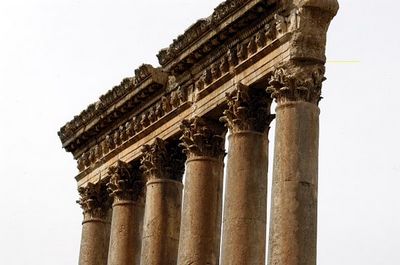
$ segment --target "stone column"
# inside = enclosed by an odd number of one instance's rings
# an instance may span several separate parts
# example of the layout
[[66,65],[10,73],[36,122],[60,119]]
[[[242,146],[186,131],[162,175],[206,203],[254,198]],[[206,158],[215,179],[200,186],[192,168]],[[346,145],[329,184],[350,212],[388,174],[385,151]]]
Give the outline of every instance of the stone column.
[[154,144],[143,146],[142,169],[147,178],[146,189],[146,198],[141,257],[141,265],[176,265],[177,259],[181,212],[182,188],[182,177],[184,169],[184,158],[182,151],[178,150],[177,144],[168,148],[163,140],[156,138]]
[[221,265],[240,265],[244,264],[259,265],[265,264],[266,233],[267,199],[268,146],[268,137],[269,125],[275,116],[270,114],[271,100],[265,91],[252,89],[239,83],[234,91],[227,95],[228,108],[224,111],[224,115],[221,119],[228,127],[230,132],[227,165],[227,173],[226,180],[223,223]]
[[107,193],[105,184],[100,182],[95,184],[89,183],[84,187],[80,187],[78,190],[81,198],[77,201],[81,206],[83,210],[84,219],[82,223],[82,231],[79,261],[79,265],[107,265],[107,260],[109,241],[109,221],[107,217],[110,207],[109,198]]
[[318,154],[319,124],[319,112],[318,103],[320,99],[322,83],[324,79],[324,65],[313,65],[296,62],[292,62],[282,68],[277,69],[271,79],[269,90],[277,101],[276,116],[276,127],[274,165],[272,195],[272,207],[269,246],[269,265],[316,265],[317,217]]
[[108,265],[132,265],[140,263],[141,239],[143,220],[144,205],[142,193],[143,184],[140,178],[139,169],[136,170],[129,165],[119,160],[116,165],[109,168],[110,181],[107,185],[110,195],[113,199],[113,212],[112,217],[110,243],[108,259]]
[[186,171],[181,230],[179,246],[178,265],[193,265],[218,264],[219,257],[220,241],[222,195],[224,144],[223,127],[219,124],[220,128],[200,118],[196,117],[191,120],[184,120],[181,126],[183,147],[187,156]]

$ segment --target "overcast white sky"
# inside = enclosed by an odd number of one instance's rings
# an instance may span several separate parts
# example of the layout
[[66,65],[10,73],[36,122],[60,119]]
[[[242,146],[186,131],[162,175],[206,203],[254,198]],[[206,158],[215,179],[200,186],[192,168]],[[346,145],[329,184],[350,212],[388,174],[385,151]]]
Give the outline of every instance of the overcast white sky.
[[[132,76],[135,68],[143,63],[158,65],[156,57],[158,50],[169,45],[174,38],[198,19],[209,15],[221,0],[173,0],[167,1],[107,0],[0,0],[0,175],[2,190],[0,194],[0,265],[66,265],[77,264],[82,218],[80,209],[75,203],[77,196],[75,178],[77,171],[72,156],[63,150],[57,135],[58,128],[126,76]],[[321,109],[319,204],[318,265],[400,265],[400,207],[399,203],[400,169],[399,82],[399,47],[398,12],[400,5],[396,0],[342,0],[340,12],[331,25],[328,37],[327,57],[329,61],[352,60],[358,63],[342,63],[328,62]]]

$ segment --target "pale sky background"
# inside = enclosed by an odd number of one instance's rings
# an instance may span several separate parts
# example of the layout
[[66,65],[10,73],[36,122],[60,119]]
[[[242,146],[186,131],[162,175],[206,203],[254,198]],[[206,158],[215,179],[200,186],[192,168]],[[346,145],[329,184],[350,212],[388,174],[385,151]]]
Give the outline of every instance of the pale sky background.
[[[80,208],[75,202],[78,196],[74,177],[77,173],[76,164],[71,155],[62,149],[56,132],[61,126],[125,77],[132,76],[135,68],[144,62],[158,66],[156,55],[158,50],[169,45],[172,40],[198,19],[209,15],[221,0],[173,0],[169,1],[143,0],[35,0],[0,0],[0,177],[1,181],[0,204],[0,265],[68,265],[77,264],[79,249],[82,217]],[[349,60],[355,63],[342,63],[328,62],[321,109],[319,190],[318,265],[400,265],[400,168],[399,81],[400,39],[398,21],[400,4],[395,0],[342,0],[339,13],[332,23],[328,35],[327,57],[329,61]],[[270,138],[273,143],[274,124]]]

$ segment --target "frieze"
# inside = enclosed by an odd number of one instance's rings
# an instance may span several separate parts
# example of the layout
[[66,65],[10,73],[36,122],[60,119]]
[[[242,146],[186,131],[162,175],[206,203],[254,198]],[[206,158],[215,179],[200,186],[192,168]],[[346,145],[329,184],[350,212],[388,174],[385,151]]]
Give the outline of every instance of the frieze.
[[267,22],[259,29],[253,32],[242,41],[230,48],[227,48],[226,54],[221,54],[218,59],[204,69],[202,74],[195,83],[196,99],[197,100],[201,98],[202,91],[221,79],[226,75],[235,71],[241,65],[257,55],[260,51],[265,49],[277,41],[298,28],[297,20],[298,12],[297,10],[293,10],[288,16],[284,16],[276,14],[273,17],[271,21]]
[[77,160],[77,165],[80,172],[95,164],[108,154],[146,129],[170,113],[178,109],[188,102],[188,91],[190,87],[175,86],[175,90],[163,96],[155,103],[133,117],[105,136],[103,140],[92,147],[80,155]]
[[[245,4],[251,1],[249,0],[227,0],[216,7],[213,13],[210,17],[203,19],[199,20],[185,31],[185,32],[176,39],[173,42],[169,47],[160,51],[157,56],[159,60],[160,65],[164,66],[166,64],[174,58],[187,47],[192,43],[202,37],[204,33],[208,31],[220,23],[224,19],[233,12],[237,10]],[[207,46],[204,48],[207,49]]]
[[[160,70],[153,68],[151,65],[145,64],[135,70],[135,76],[131,78],[127,78],[123,79],[120,85],[114,87],[105,94],[101,96],[97,102],[89,105],[89,106],[72,120],[64,125],[58,133],[60,138],[63,143],[74,136],[77,132],[95,118],[100,116],[102,114],[111,106],[120,99],[136,89],[140,89],[140,85],[148,79],[155,78],[156,83],[162,82],[158,77],[160,74]],[[138,92],[137,99],[133,99],[132,101],[138,103],[144,95]]]
[[[78,169],[82,171],[98,162],[106,155],[150,126],[169,113],[179,108],[188,100],[189,87],[182,87],[177,81],[175,76],[170,74],[165,90],[170,92],[163,96],[155,103],[142,112],[127,121],[109,134],[104,139],[89,150],[81,154],[78,159]],[[203,73],[195,83],[195,100],[199,100],[202,94],[205,90],[216,82],[232,72],[242,64],[258,54],[257,53],[273,43],[278,39],[286,35],[291,30],[296,30],[296,25],[291,25],[292,21],[296,21],[297,12],[291,12],[289,16],[273,15],[273,19],[264,25],[258,30],[251,33],[246,39],[230,49],[217,60],[204,70]],[[93,149],[99,149],[96,155],[90,155]]]

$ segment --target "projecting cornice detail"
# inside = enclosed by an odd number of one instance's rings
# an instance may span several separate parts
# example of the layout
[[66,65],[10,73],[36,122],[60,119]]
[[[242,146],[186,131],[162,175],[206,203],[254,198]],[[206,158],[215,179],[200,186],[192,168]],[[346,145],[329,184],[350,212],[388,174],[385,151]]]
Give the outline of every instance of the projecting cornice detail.
[[63,126],[58,133],[64,147],[69,151],[74,151],[80,144],[116,119],[122,114],[136,107],[161,88],[165,86],[168,75],[158,68],[154,68],[150,65],[144,64],[135,70],[135,76],[131,78],[125,78],[120,85],[116,86],[100,97],[98,101],[90,105],[72,120]]
[[181,35],[177,37],[169,47],[161,50],[158,54],[159,63],[163,66],[175,58],[185,49],[191,44],[203,36],[203,34],[219,25],[228,15],[237,10],[245,4],[252,1],[248,0],[227,0],[216,7],[212,15],[206,18],[199,20],[190,27]]
[[261,18],[268,16],[276,8],[277,4],[275,4],[276,0],[228,0],[216,7],[212,15],[206,18],[199,20],[189,28],[181,35],[175,39],[169,47],[161,50],[157,56],[162,67],[174,74],[180,74],[189,69],[199,61],[207,57],[209,53],[213,51],[222,45],[226,44],[227,41],[236,36],[238,32],[248,27]]
[[[258,132],[266,131],[273,116],[265,114],[262,124],[253,122],[254,114],[261,114],[247,107],[253,104],[246,101],[246,89],[242,89],[241,84],[264,92],[266,97],[272,95],[278,102],[300,99],[318,104],[320,97],[320,84],[323,80],[323,70],[310,68],[309,75],[303,66],[302,72],[296,72],[288,66],[300,62],[310,65],[324,65],[323,52],[329,12],[324,13],[324,23],[316,25],[315,20],[321,8],[314,8],[311,4],[297,5],[290,1],[258,0],[228,0],[218,6],[210,17],[197,22],[176,39],[168,48],[161,51],[158,55],[161,66],[157,68],[144,64],[135,71],[135,76],[124,80],[60,129],[59,135],[65,149],[72,153],[77,162],[79,173],[76,179],[82,180],[87,176],[96,176],[101,172],[105,174],[103,165],[114,164],[116,160],[121,159],[127,162],[140,157],[140,151],[135,145],[150,144],[155,136],[167,140],[178,132],[180,121],[198,116],[210,118],[215,121],[224,116],[227,127],[234,131],[252,130]],[[316,28],[315,34],[310,35],[309,28]],[[244,115],[243,108],[248,108],[248,113]],[[269,94],[265,93],[267,86]]]

